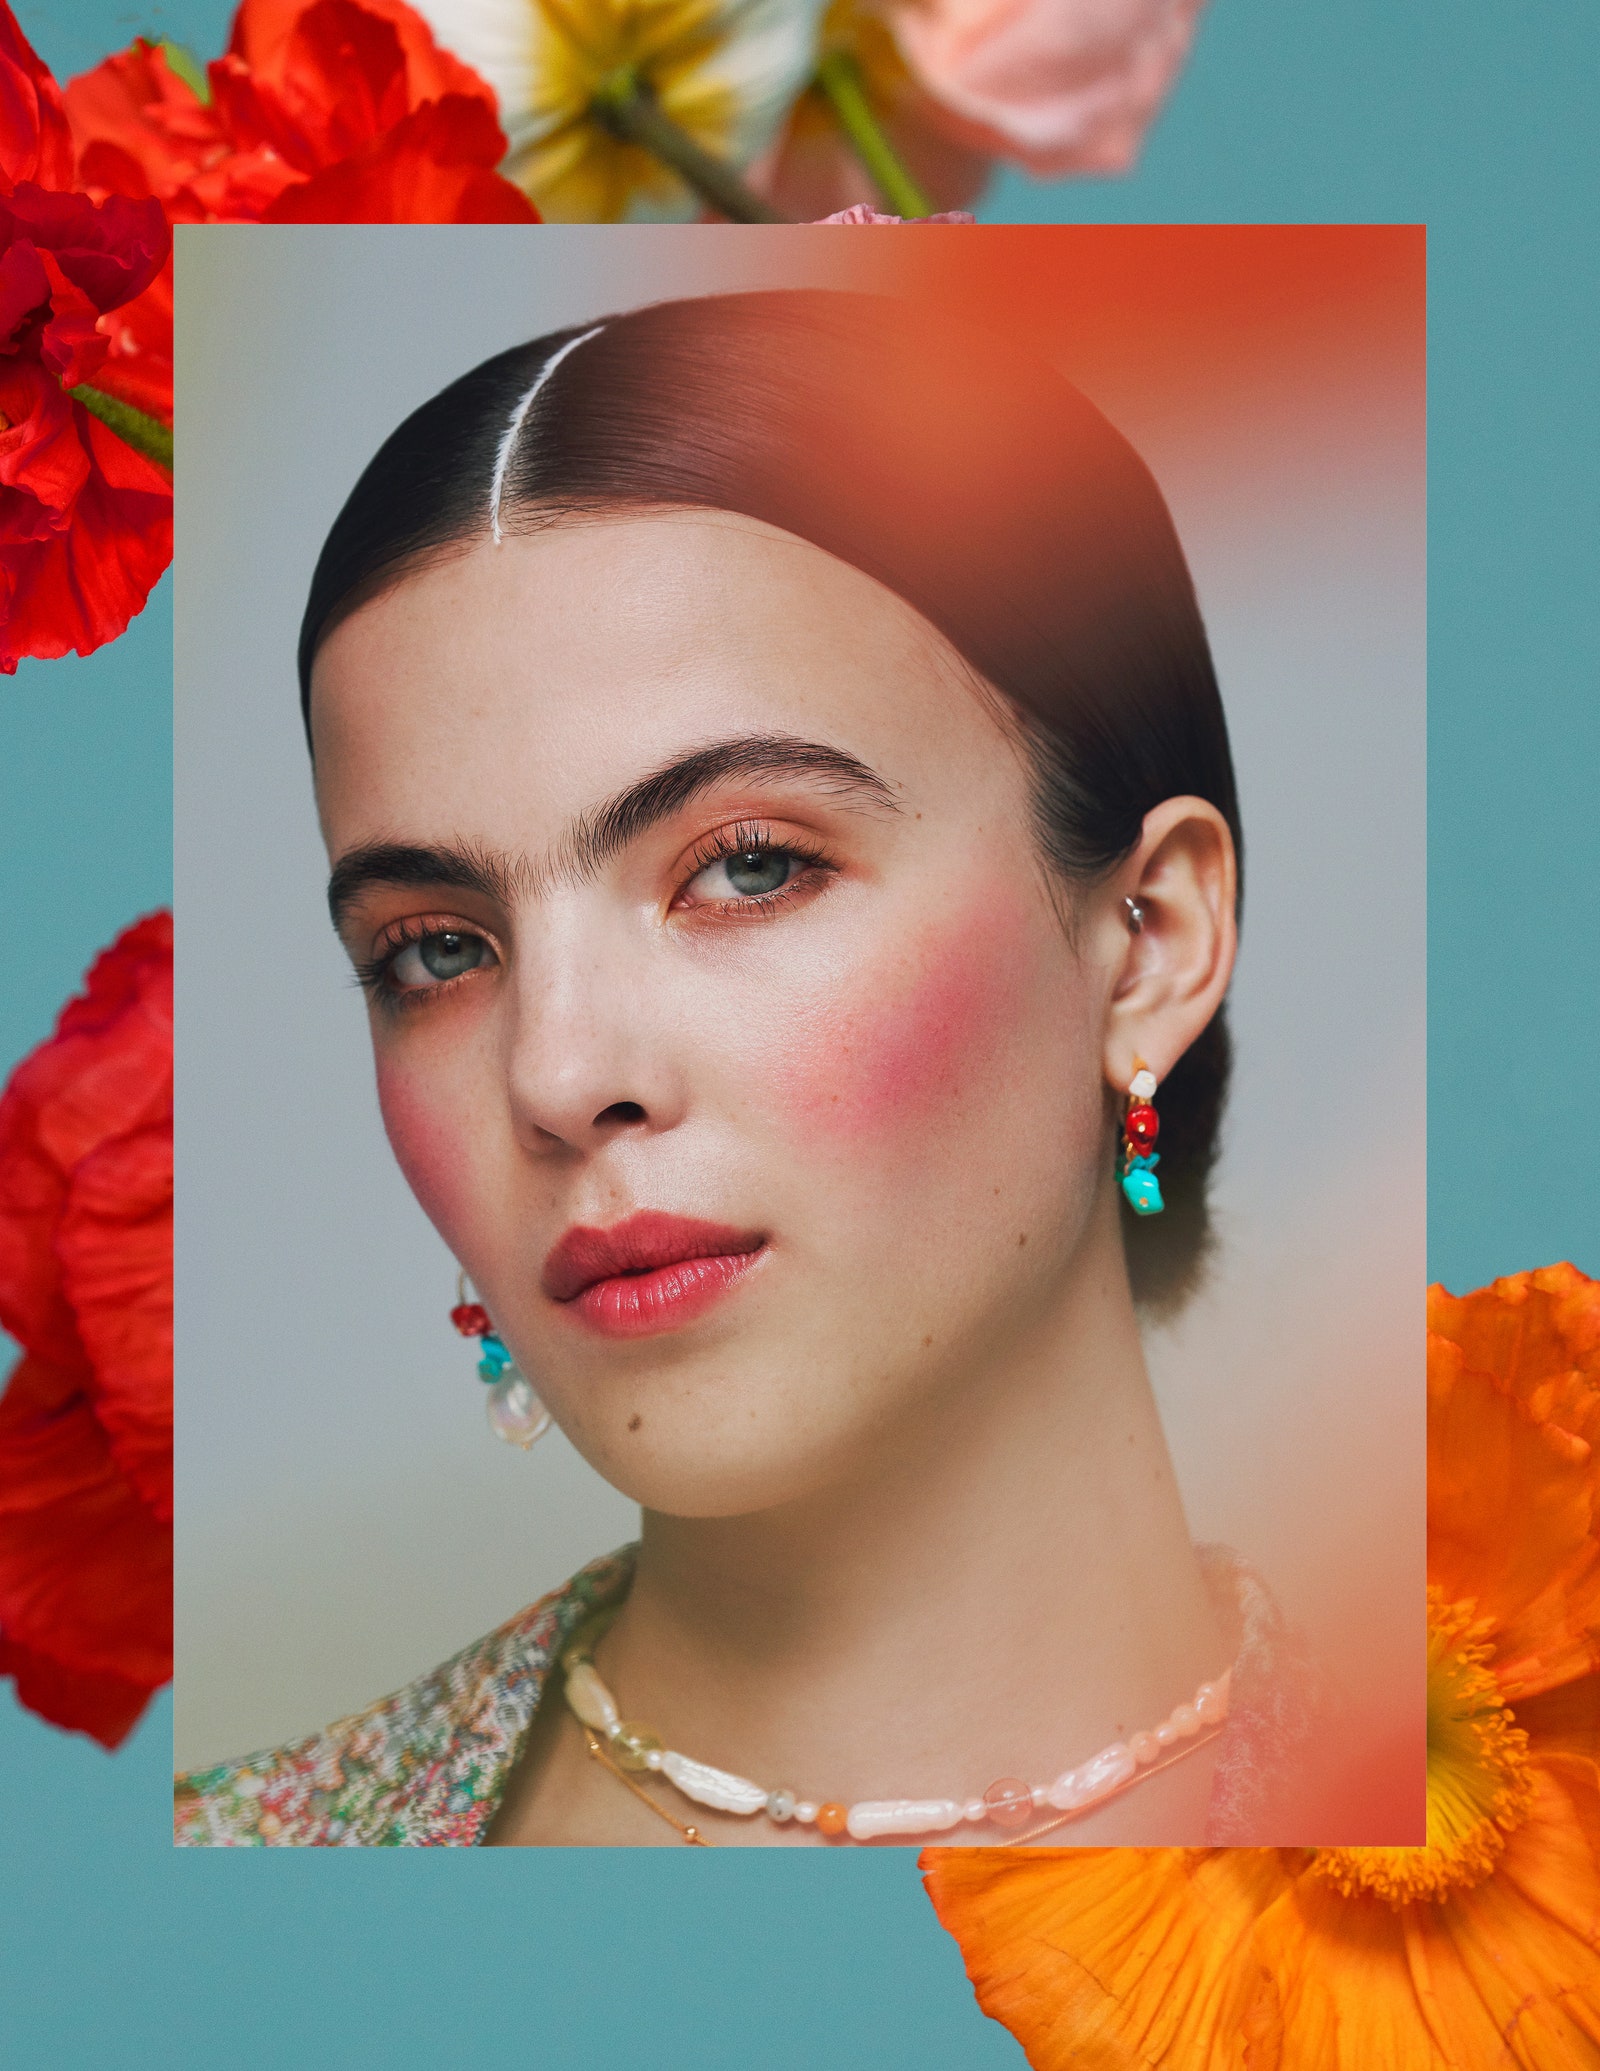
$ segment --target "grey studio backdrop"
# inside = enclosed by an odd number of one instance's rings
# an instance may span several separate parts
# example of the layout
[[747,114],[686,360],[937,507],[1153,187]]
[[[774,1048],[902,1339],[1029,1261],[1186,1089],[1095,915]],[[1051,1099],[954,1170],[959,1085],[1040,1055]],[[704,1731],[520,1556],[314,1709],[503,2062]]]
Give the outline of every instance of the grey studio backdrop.
[[[482,357],[542,332],[666,295],[782,285],[882,285],[879,238],[829,230],[185,227],[179,231],[176,876],[178,958],[176,1752],[182,1767],[240,1754],[314,1729],[428,1669],[636,1528],[636,1512],[553,1433],[526,1457],[490,1437],[470,1351],[448,1326],[455,1266],[393,1167],[376,1110],[363,1005],[325,919],[325,876],[296,701],[293,648],[314,555],[359,470],[404,413]],[[1239,1060],[1216,1196],[1224,1246],[1214,1278],[1176,1326],[1150,1335],[1151,1361],[1193,1530],[1250,1554],[1373,1722],[1420,1720],[1423,1447],[1425,788],[1422,483],[1414,442],[1377,471],[1308,445],[1281,393],[1265,394],[1222,484],[1163,410],[1138,414],[1086,377],[1083,384],[1143,452],[1168,496],[1196,576],[1223,683],[1243,799],[1251,893],[1232,1005]]]

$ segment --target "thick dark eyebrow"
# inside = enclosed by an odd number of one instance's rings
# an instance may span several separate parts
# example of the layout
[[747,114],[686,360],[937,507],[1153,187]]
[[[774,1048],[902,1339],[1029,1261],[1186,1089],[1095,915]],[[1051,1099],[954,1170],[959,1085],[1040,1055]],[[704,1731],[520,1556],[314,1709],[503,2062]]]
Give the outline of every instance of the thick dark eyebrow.
[[738,736],[685,753],[582,815],[560,838],[547,865],[537,870],[506,855],[471,844],[422,845],[382,842],[355,848],[339,858],[331,874],[328,892],[330,915],[338,930],[362,893],[372,887],[440,887],[477,892],[504,907],[516,892],[559,878],[582,881],[651,828],[674,815],[707,789],[730,778],[798,777],[849,803],[895,812],[900,809],[888,782],[856,757],[828,744],[780,735]]

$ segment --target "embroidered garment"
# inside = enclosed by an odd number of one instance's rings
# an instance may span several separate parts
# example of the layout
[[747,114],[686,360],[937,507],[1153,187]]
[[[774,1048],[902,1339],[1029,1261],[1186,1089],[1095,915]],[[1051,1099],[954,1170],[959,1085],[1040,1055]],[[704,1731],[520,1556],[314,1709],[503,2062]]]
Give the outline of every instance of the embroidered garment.
[[[177,1778],[175,1839],[180,1846],[481,1845],[548,1676],[568,1636],[595,1612],[621,1600],[632,1581],[634,1548],[604,1557],[433,1672],[374,1705],[296,1743]],[[1211,1845],[1268,1845],[1295,1838],[1279,1825],[1323,1708],[1319,1677],[1255,1571],[1229,1548],[1210,1546],[1196,1549],[1234,1657],[1229,1720],[1220,1738],[1206,1836]]]

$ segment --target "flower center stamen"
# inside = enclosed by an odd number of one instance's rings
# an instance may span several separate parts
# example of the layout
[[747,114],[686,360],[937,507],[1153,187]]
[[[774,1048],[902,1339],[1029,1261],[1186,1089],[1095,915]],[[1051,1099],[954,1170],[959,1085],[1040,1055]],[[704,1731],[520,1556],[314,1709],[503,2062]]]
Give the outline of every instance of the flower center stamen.
[[1395,1906],[1438,1899],[1477,1884],[1492,1873],[1509,1835],[1524,1819],[1531,1796],[1527,1734],[1516,1725],[1488,1663],[1492,1650],[1473,1603],[1450,1603],[1439,1590],[1428,1590],[1427,1775],[1427,1846],[1419,1848],[1330,1848],[1317,1851],[1310,1870],[1348,1896],[1367,1891]]

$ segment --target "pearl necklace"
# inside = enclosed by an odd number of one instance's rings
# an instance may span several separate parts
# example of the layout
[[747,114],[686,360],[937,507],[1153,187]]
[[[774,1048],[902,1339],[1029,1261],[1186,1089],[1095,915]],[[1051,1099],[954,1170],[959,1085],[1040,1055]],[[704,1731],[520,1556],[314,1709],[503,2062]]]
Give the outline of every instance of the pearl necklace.
[[662,1774],[684,1797],[717,1810],[746,1817],[764,1814],[775,1823],[813,1825],[827,1838],[862,1842],[886,1836],[945,1831],[964,1824],[992,1823],[1003,1828],[1019,1827],[1043,1810],[1074,1817],[1120,1793],[1147,1773],[1210,1739],[1227,1718],[1231,1670],[1200,1686],[1192,1702],[1179,1704],[1159,1725],[1112,1744],[1049,1783],[1032,1786],[1012,1776],[992,1782],[981,1798],[863,1800],[853,1805],[805,1800],[788,1788],[772,1789],[667,1748],[647,1726],[623,1720],[614,1698],[595,1668],[591,1651],[612,1616],[609,1612],[585,1624],[560,1653],[566,1704],[621,1771]]

